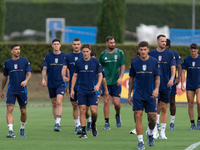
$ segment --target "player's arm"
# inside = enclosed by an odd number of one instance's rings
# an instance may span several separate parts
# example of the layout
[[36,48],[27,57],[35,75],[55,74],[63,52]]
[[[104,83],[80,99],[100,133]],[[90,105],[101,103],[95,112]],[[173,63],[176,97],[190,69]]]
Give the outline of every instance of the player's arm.
[[181,64],[180,64],[176,66],[176,68],[178,71],[178,76],[175,81],[176,86],[178,83],[179,85],[179,80],[181,77],[181,73],[182,69]]
[[171,76],[169,81],[167,85],[168,86],[173,86],[174,77],[175,77],[176,70],[175,66],[171,66]]
[[181,90],[184,91],[185,89],[184,83],[185,79],[185,74],[186,70],[184,69],[182,69],[181,78]]
[[129,77],[129,86],[128,99],[129,104],[132,105],[132,99],[131,95],[133,88],[135,80],[135,77]]
[[[66,93],[68,96],[69,92],[69,81],[68,81],[66,89]],[[68,68],[67,70],[67,76],[70,81],[70,72]]]
[[31,72],[27,72],[26,75],[26,79],[25,80],[21,82],[21,86],[24,87],[26,86],[28,82],[31,78]]
[[98,83],[95,85],[94,90],[95,92],[99,91],[100,85],[101,85],[102,77],[102,72],[99,72],[98,75]]
[[156,97],[158,97],[159,90],[160,82],[160,76],[155,76],[155,88],[152,94],[154,100]]
[[[67,67],[68,66],[63,65],[62,70],[61,74],[62,72],[62,77],[64,82],[69,82],[69,71],[66,70],[68,70]],[[67,72],[67,76],[66,78],[66,74]]]
[[71,90],[70,97],[74,99],[74,89],[77,79],[77,73],[74,73],[72,78],[71,85]]
[[125,70],[125,64],[120,67],[121,69],[120,76],[117,81],[118,85],[117,83],[118,86],[122,85],[122,81]]
[[107,86],[107,83],[105,78],[103,78],[102,81],[103,86],[105,90],[104,95],[108,96],[109,94]]
[[42,75],[42,86],[45,87],[46,85],[46,81],[47,67],[45,66],[43,66]]
[[3,99],[4,98],[4,94],[3,89],[4,89],[8,79],[8,76],[4,76],[2,80],[1,93],[1,98]]

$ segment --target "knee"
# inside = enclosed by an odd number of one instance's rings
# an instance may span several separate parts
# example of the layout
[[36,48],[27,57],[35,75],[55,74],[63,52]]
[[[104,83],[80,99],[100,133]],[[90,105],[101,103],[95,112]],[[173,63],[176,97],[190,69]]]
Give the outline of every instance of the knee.
[[165,107],[161,107],[161,111],[165,113],[167,112],[167,108]]

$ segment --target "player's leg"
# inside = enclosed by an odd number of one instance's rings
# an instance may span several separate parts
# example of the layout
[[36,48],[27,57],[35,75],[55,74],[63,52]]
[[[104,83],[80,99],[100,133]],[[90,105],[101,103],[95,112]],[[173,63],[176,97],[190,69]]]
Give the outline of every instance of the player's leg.
[[80,124],[79,113],[79,109],[77,101],[77,91],[75,91],[74,99],[73,100],[70,96],[70,100],[72,105],[73,111],[72,109],[73,115],[75,126],[75,132],[74,130],[73,134],[81,134],[82,132],[81,125]]
[[[105,96],[104,93],[105,89],[104,89],[103,85],[101,86],[102,94],[101,95],[103,96],[104,104],[103,110],[104,112],[105,124],[103,130],[110,130],[109,117],[109,111],[110,99],[110,95],[109,96]],[[110,86],[108,85],[107,87],[110,94],[110,87]]]
[[56,104],[57,102],[56,111],[56,122],[55,126],[54,131],[58,132],[62,130],[61,129],[60,123],[63,110],[62,104],[63,96],[64,95],[58,94],[56,98]]
[[6,118],[9,131],[9,135],[8,133],[7,136],[9,138],[15,138],[14,132],[13,129],[13,117],[12,112],[13,114],[14,105],[16,100],[16,96],[13,94],[9,94],[7,91],[7,96],[5,97],[7,97],[6,101],[7,111]]
[[[136,128],[132,129],[130,132],[130,134],[137,134],[136,129]],[[136,127],[136,122],[135,115],[135,111],[133,115],[134,117],[134,121],[135,127]]]
[[172,86],[170,98],[170,111],[171,117],[170,126],[170,130],[175,130],[175,125],[174,125],[176,110],[175,100],[176,90],[176,85]]
[[116,116],[115,114],[116,121],[116,125],[117,127],[121,127],[122,123],[120,113],[121,106],[120,103],[121,87],[122,86],[112,85],[111,88],[111,96],[113,97],[112,101],[113,99],[114,108],[115,106]]
[[160,123],[159,124],[160,121],[160,117],[161,107],[160,100],[159,102],[157,98],[157,119],[156,124],[157,130],[161,130]]
[[148,141],[148,145],[150,146],[154,146],[154,141],[153,132],[156,125],[157,112],[148,112],[148,121],[149,119],[148,125],[149,129],[146,134],[147,134]]
[[160,139],[167,139],[166,135],[165,134],[166,125],[167,121],[167,105],[169,104],[161,101],[160,103],[161,109],[161,126]]
[[57,110],[57,106],[56,93],[56,89],[54,88],[48,88],[49,94],[50,100],[51,98],[52,106],[52,110],[55,122],[56,122],[56,116]]
[[189,130],[195,130],[196,128],[196,126],[194,120],[194,108],[193,110],[194,106],[194,101],[195,91],[191,91],[187,90],[186,92],[188,104],[188,112],[191,124],[191,126]]
[[196,129],[199,130],[200,130],[200,88],[199,88],[195,90],[196,97],[197,109],[198,118],[197,119],[197,125]]
[[21,117],[20,118],[21,122],[20,133],[20,137],[26,137],[25,132],[25,126],[27,117],[26,106],[27,105],[22,106],[24,105],[20,105]]
[[87,106],[86,111],[86,115],[87,125],[86,130],[88,131],[92,131],[91,127],[92,121],[92,120],[90,116],[89,110],[89,106]]

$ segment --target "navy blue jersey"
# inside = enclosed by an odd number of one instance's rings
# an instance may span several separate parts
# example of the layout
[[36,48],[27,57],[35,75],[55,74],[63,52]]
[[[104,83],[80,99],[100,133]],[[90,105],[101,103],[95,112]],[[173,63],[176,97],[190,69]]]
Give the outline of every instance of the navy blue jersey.
[[130,77],[135,77],[135,81],[133,95],[133,99],[144,100],[152,100],[152,92],[154,91],[155,87],[155,76],[160,76],[160,69],[158,63],[158,61],[154,58],[150,56],[149,56],[148,60],[144,61],[140,59],[140,56],[138,59],[134,59],[131,64],[131,72]]
[[170,75],[171,73],[171,66],[176,66],[175,59],[175,58],[172,52],[166,49],[162,52],[159,52],[155,49],[151,51],[150,50],[149,55],[157,59],[160,66],[160,70],[161,74],[160,79],[160,86],[159,90],[165,89],[169,89],[171,88],[167,86],[167,84],[169,81],[171,77]]
[[64,84],[64,83],[61,73],[63,65],[64,60],[66,56],[66,53],[62,52],[60,54],[56,55],[55,56],[54,52],[50,52],[46,54],[43,62],[42,66],[46,66],[47,68],[47,86],[50,88],[56,88],[60,86],[58,85]]
[[[102,78],[106,78],[105,77],[104,71],[102,65],[99,66],[102,68]],[[98,82],[98,72],[96,75],[96,85]]]
[[19,57],[19,59],[18,60],[14,60],[11,58],[5,61],[3,72],[4,77],[9,75],[9,83],[7,92],[12,94],[16,94],[27,93],[26,85],[25,87],[22,87],[20,83],[26,79],[26,74],[27,72],[31,72],[32,70],[29,62],[28,59],[27,59],[23,57]]
[[178,52],[171,50],[170,51],[174,54],[176,66],[182,64],[181,58]]
[[77,73],[79,78],[78,83],[78,90],[84,92],[85,90],[90,91],[94,91],[94,87],[96,84],[96,74],[97,74],[103,71],[101,65],[97,59],[91,57],[89,61],[85,61],[83,58],[79,59],[75,62],[74,73]]
[[[131,61],[131,63],[136,59],[140,57],[134,57]],[[132,75],[132,71],[130,66],[129,75],[129,77],[131,73]]]
[[192,89],[193,90],[199,88],[200,88],[200,55],[198,55],[198,57],[194,59],[194,58],[191,57],[191,55],[185,58],[183,63],[182,65],[182,69],[187,70],[187,75],[186,86],[186,90]]
[[[68,68],[70,72],[70,77],[69,86],[69,90],[71,87],[71,80],[73,76],[74,71],[75,61],[81,58],[83,58],[83,56],[82,52],[81,52],[77,54],[76,54],[73,52],[67,54],[65,59],[63,65],[68,66]],[[78,83],[79,82],[77,81],[74,88],[74,91],[76,91]],[[78,78],[76,79],[78,80]]]

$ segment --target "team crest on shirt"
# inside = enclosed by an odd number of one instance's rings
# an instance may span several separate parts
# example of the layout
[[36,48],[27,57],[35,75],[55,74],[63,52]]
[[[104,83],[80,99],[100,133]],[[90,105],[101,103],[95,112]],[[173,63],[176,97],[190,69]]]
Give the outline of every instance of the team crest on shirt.
[[117,59],[117,55],[113,56],[116,58],[114,59]]
[[88,70],[88,65],[85,65],[85,70]]
[[18,67],[18,65],[16,64],[14,64],[14,68],[17,69]]
[[75,61],[78,60],[78,57],[75,57]]
[[58,63],[58,58],[55,58],[55,63]]
[[195,66],[195,62],[192,62],[192,66],[194,67]]
[[143,71],[146,71],[147,67],[148,66],[144,65],[142,67]]
[[158,60],[161,61],[162,60],[162,56],[158,56]]

